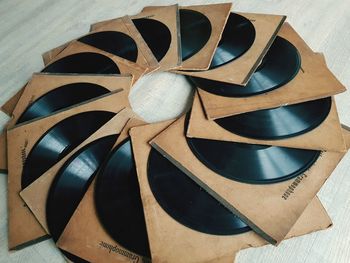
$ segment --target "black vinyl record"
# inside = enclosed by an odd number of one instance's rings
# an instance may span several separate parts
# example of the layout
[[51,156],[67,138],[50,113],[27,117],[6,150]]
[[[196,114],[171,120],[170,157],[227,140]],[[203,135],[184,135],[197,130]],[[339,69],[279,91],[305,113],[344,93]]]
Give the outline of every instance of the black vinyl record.
[[22,190],[25,188],[39,177],[53,165],[61,159],[68,153],[96,131],[113,117],[116,113],[104,111],[90,111],[77,114],[67,118],[59,122],[52,127],[37,141],[28,155],[24,164],[21,181]]
[[54,241],[58,240],[68,222],[81,200],[100,166],[113,146],[118,136],[116,135],[112,135],[103,137],[88,144],[74,154],[65,163],[57,173],[49,191],[46,206],[46,218],[49,231]]
[[83,52],[79,53],[73,54],[62,58],[46,66],[41,72],[54,73],[74,73],[85,74],[83,73],[90,74],[119,74],[120,72],[118,66],[114,63],[112,59],[100,54],[91,52]]
[[269,50],[245,87],[238,85],[201,78],[191,77],[191,80],[195,83],[197,87],[211,93],[222,96],[231,97],[246,97],[268,92],[278,88],[286,84],[294,78],[299,71],[301,64],[301,59],[298,51],[293,44],[281,37],[277,36]]
[[266,140],[274,140],[292,137],[303,134],[319,126],[327,117],[330,111],[332,102],[331,97],[327,98],[296,104],[270,109],[255,111],[227,117],[215,120],[216,123],[225,129],[233,133],[250,138]]
[[78,39],[79,41],[97,48],[115,55],[124,58],[133,62],[137,62],[138,51],[137,46],[133,38],[126,34],[121,32],[113,31],[103,31],[89,34]]
[[180,223],[194,230],[209,234],[218,235],[231,235],[246,232],[250,230],[248,226],[204,190],[184,173],[154,149],[152,149],[148,159],[148,180],[153,194],[160,206],[173,218]]
[[161,61],[168,51],[171,43],[171,33],[167,26],[161,22],[153,19],[147,18],[140,18],[132,20],[137,29],[158,61],[159,62]]
[[109,92],[109,90],[99,85],[92,83],[72,83],[59,87],[58,87],[43,95],[30,104],[21,115],[18,119],[16,124],[22,123],[36,118],[43,117],[47,116],[54,112],[85,101],[100,96]]
[[[290,148],[275,146],[270,146],[232,142],[205,139],[195,138],[186,138],[188,144],[191,150],[198,159],[211,170],[220,175],[229,179],[245,183],[256,184],[268,184],[280,182],[294,178],[308,170],[317,160],[321,153],[321,151]],[[185,131],[187,130],[189,118],[189,113],[186,118]]]
[[108,159],[101,169],[96,178],[95,193],[95,200],[96,210],[100,221],[107,232],[114,240],[125,248],[142,256],[150,258],[150,252],[140,192],[133,156],[130,139],[125,140],[113,150]]
[[199,12],[193,10],[181,9],[179,10],[180,18],[181,46],[182,56],[182,62],[188,59],[200,51],[205,45],[208,41],[211,35],[212,29],[210,21],[206,16]]
[[252,45],[255,39],[255,29],[253,24],[246,18],[240,15],[233,13],[231,13],[226,24],[223,32],[222,37],[215,52],[209,69],[213,69],[224,65],[231,62],[239,57],[245,53]]

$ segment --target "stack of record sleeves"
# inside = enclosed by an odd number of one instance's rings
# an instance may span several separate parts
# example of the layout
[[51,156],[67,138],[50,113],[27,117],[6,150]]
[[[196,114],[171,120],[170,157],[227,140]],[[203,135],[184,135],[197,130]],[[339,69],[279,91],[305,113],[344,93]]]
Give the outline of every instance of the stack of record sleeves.
[[[34,73],[26,85],[1,108],[12,117],[1,137],[0,167],[8,172],[8,190],[9,250],[16,250],[51,237],[66,259],[75,262],[233,262],[237,251],[249,247],[258,247],[270,243],[277,246],[285,239],[328,228],[332,222],[316,195],[350,147],[350,131],[339,122],[334,96],[346,90],[327,67],[323,54],[312,51],[282,15],[275,15],[239,12],[230,3],[188,6],[150,6],[133,16],[127,16],[93,24],[90,32],[43,54],[44,66],[41,72]],[[131,108],[128,96],[135,83],[146,75],[165,72],[184,75],[193,88],[192,107],[186,114],[176,119],[150,124],[141,119]]]

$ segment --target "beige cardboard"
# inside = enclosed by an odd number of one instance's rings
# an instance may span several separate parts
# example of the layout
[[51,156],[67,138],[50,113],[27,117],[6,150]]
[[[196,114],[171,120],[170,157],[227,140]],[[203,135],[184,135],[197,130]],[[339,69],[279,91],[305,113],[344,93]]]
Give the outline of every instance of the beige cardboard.
[[209,79],[230,83],[241,85],[245,85],[246,84],[268,50],[276,36],[279,30],[286,18],[285,16],[275,15],[244,13],[237,13],[249,19],[254,25],[256,33],[255,41],[248,51],[238,58],[231,62],[223,66],[205,71],[198,72],[186,71],[181,72],[182,74],[187,75]]
[[282,241],[313,198],[330,175],[344,155],[346,153],[330,152],[323,152],[314,165],[301,175],[295,178],[278,183],[263,185],[256,185],[243,183],[231,180],[217,174],[209,169],[194,156],[187,143],[184,134],[184,116],[176,122],[162,133],[152,140],[152,145],[182,170],[215,198],[219,200],[222,204],[236,214],[256,232],[269,242],[273,244],[277,244]]
[[131,19],[143,18],[147,18],[157,20],[161,22],[167,26],[170,31],[171,35],[171,41],[170,46],[166,54],[161,61],[159,61],[160,66],[159,71],[163,71],[171,69],[176,67],[181,64],[181,52],[179,22],[179,16],[178,5],[173,5],[169,6],[161,6],[153,8],[150,10],[144,10],[140,13],[131,17]]
[[[117,31],[125,34],[129,36],[134,40],[138,50],[138,55],[135,63],[143,67],[148,68],[149,71],[152,71],[158,68],[159,66],[157,61],[132,22],[128,15],[120,18],[115,19],[109,23],[103,24],[97,28],[91,31],[88,35],[98,32],[107,31]],[[68,46],[71,41],[46,52],[42,55],[45,66],[46,65]]]
[[347,126],[342,124],[343,132],[344,139],[346,143],[348,150],[350,147],[350,127]]
[[113,60],[119,69],[121,74],[129,74],[133,75],[133,84],[143,75],[144,75],[147,69],[146,68],[122,58],[113,55],[109,53],[77,41],[72,41],[67,47],[56,56],[50,62],[47,66],[62,58],[73,54],[85,52],[92,52],[96,53],[101,54]]
[[[131,134],[134,156],[137,170],[144,210],[152,257],[152,262],[232,262],[235,254],[238,250],[249,247],[265,246],[266,242],[252,231],[238,235],[226,236],[220,236],[210,235],[195,231],[180,224],[166,213],[158,203],[153,195],[148,183],[147,174],[147,167],[148,157],[151,147],[147,142],[150,140],[169,125],[169,123],[160,123],[131,129]],[[316,196],[288,234],[287,238],[301,235],[315,231],[327,228],[333,224]]]
[[[80,257],[91,262],[143,262],[148,260],[124,248],[115,242],[108,234],[100,223],[96,212],[94,200],[94,188],[95,180],[94,180],[73,215],[57,243],[60,248]],[[121,133],[117,141],[116,145],[125,140],[128,136],[128,131],[130,127],[132,127],[144,124],[145,123],[138,120],[131,119],[127,124]]]
[[288,23],[284,23],[278,35],[286,39],[294,45],[298,50],[301,56],[301,69],[294,79],[282,87],[260,95],[242,98],[225,97],[215,95],[199,89],[199,93],[204,106],[207,118],[211,119],[215,119],[237,114],[247,112],[293,104],[322,98],[334,95],[346,91],[345,87],[341,84],[327,67],[323,54],[313,52],[304,41]]
[[53,166],[46,172],[30,185],[20,192],[20,195],[36,218],[47,233],[49,232],[46,220],[46,202],[51,185],[56,175],[69,158],[85,146],[94,141],[100,138],[111,135],[120,133],[125,125],[131,117],[135,117],[135,116],[131,109],[128,108],[121,111],[114,117],[108,122],[83,142],[62,159]]
[[277,140],[260,140],[247,138],[230,132],[221,127],[214,121],[206,119],[200,100],[196,93],[192,107],[191,115],[187,132],[187,137],[193,137],[217,140],[238,142],[267,145],[272,145],[296,148],[330,151],[346,151],[346,144],[344,140],[342,130],[336,108],[336,104],[334,99],[332,99],[332,106],[329,114],[323,122],[316,128],[304,134],[289,138]]
[[103,87],[112,92],[113,91],[124,90],[128,92],[130,90],[132,81],[132,77],[130,74],[126,75],[106,75],[64,74],[34,73],[31,79],[26,86],[12,114],[12,118],[6,127],[11,128],[14,126],[21,115],[26,109],[31,104],[36,100],[45,94],[55,89],[64,85],[75,83],[89,83],[96,84]]
[[[175,69],[178,70],[204,70],[208,69],[212,59],[217,46],[221,38],[222,33],[231,10],[232,3],[222,3],[218,4],[201,5],[187,6],[180,6],[179,9],[182,10],[191,10],[202,13],[204,15],[208,18],[211,24],[212,28],[211,36],[205,46],[197,53],[190,58],[182,62],[180,66]],[[152,10],[158,7],[150,6],[144,8],[143,11]]]
[[9,249],[15,249],[19,246],[45,235],[45,232],[18,194],[21,190],[21,178],[23,165],[27,156],[39,138],[49,129],[62,120],[68,117],[85,111],[98,110],[110,111],[116,113],[128,106],[128,101],[126,91],[121,92],[113,93],[100,97],[95,100],[82,104],[81,105],[34,122],[18,126],[15,128],[8,130],[7,135],[8,144],[12,146],[8,148],[8,215],[9,221],[8,225],[9,231]]
[[7,170],[7,144],[6,135],[6,131],[3,131],[0,135],[0,172],[6,172]]
[[21,96],[24,89],[24,87],[22,87],[19,91],[10,98],[5,104],[1,106],[1,110],[8,115],[11,116],[14,109],[17,104],[19,99]]

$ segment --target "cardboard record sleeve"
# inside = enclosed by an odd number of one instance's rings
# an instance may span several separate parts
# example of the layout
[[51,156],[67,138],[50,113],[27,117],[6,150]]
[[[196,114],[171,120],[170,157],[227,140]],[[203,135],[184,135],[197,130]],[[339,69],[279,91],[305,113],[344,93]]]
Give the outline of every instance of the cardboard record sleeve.
[[[168,70],[176,67],[181,64],[181,50],[179,30],[179,11],[177,3],[176,5],[156,7],[149,10],[145,10],[138,14],[130,17],[132,20],[139,19],[151,19],[160,22],[167,27],[170,33],[171,38],[169,47],[163,58],[158,62],[160,65],[159,71],[163,71]],[[160,41],[159,39],[156,41]]]
[[[94,190],[96,182],[96,177],[92,182],[83,198],[70,220],[57,243],[58,247],[90,262],[140,262],[148,261],[139,255],[123,247],[113,240],[101,224],[97,214],[94,198]],[[116,142],[115,148],[129,136],[128,130],[133,127],[145,124],[144,122],[136,119],[130,119],[123,129]]]
[[49,191],[52,183],[55,177],[58,172],[68,159],[85,146],[90,143],[100,138],[111,135],[116,134],[120,134],[125,125],[129,119],[136,116],[131,109],[127,108],[122,110],[118,113],[109,121],[93,134],[58,162],[36,180],[26,188],[20,192],[20,195],[43,228],[49,235],[49,230],[47,225],[46,216],[46,203]]
[[261,140],[244,137],[233,133],[223,128],[214,121],[206,119],[198,94],[196,94],[193,103],[188,127],[186,135],[191,138],[200,138],[224,141],[238,142],[265,145],[273,145],[286,147],[306,149],[328,151],[336,151],[345,152],[347,149],[345,141],[343,137],[343,133],[336,108],[336,104],[334,98],[332,98],[332,104],[330,112],[324,121],[314,129],[303,134],[288,138],[275,140]]
[[204,106],[205,112],[208,119],[216,119],[238,114],[247,112],[299,103],[331,96],[343,92],[347,90],[344,87],[328,68],[322,53],[314,53],[310,48],[291,26],[291,25],[285,22],[277,35],[286,39],[298,49],[301,59],[301,67],[297,75],[289,82],[283,86],[274,90],[258,95],[247,97],[227,97],[215,95],[203,90],[199,89],[199,93]]
[[[148,181],[147,174],[148,158],[151,148],[148,142],[163,130],[169,126],[169,123],[159,123],[130,129],[131,137],[139,182],[151,252],[152,256],[152,262],[232,262],[234,258],[235,253],[244,248],[261,246],[268,243],[252,231],[236,235],[220,236],[202,233],[191,229],[181,224],[166,213],[156,200],[153,194]],[[286,237],[289,238],[305,234],[330,227],[332,223],[329,217],[317,197],[315,197],[298,220]]]
[[236,13],[248,19],[253,25],[255,29],[255,39],[251,47],[246,52],[236,59],[224,65],[205,71],[181,71],[177,72],[185,75],[220,81],[244,86],[249,80],[251,76],[258,66],[274,40],[279,30],[286,18],[286,16],[276,15],[245,13]]
[[23,170],[26,160],[31,151],[43,134],[59,122],[77,114],[92,111],[104,111],[113,113],[117,113],[121,110],[129,106],[127,94],[124,90],[106,95],[67,110],[33,122],[15,127],[7,131],[7,138],[8,144],[12,146],[8,148],[8,215],[9,221],[8,225],[9,233],[9,249],[15,249],[22,245],[28,244],[29,242],[45,236],[45,232],[18,194],[22,189],[21,183]]
[[[132,38],[135,42],[137,49],[137,56],[136,61],[132,61],[143,67],[147,68],[147,72],[150,72],[158,68],[159,66],[157,61],[140,34],[135,27],[131,20],[129,16],[125,16],[120,18],[114,19],[111,21],[104,22],[99,24],[98,26],[92,27],[90,33],[84,36],[85,37],[95,33],[107,31],[114,32],[119,32],[123,33]],[[69,45],[73,41],[70,41],[51,50],[46,52],[42,55],[43,59],[45,65],[49,64],[53,59]],[[79,41],[79,37],[77,40]]]
[[252,184],[244,183],[229,179],[218,174],[211,170],[197,158],[191,150],[184,135],[185,117],[182,117],[159,135],[151,141],[152,146],[164,155],[174,164],[231,211],[236,214],[257,233],[269,242],[273,244],[278,244],[285,238],[287,234],[335,168],[345,154],[344,152],[322,152],[314,164],[308,170],[297,177],[277,183],[269,184]]
[[[191,57],[187,59],[182,61],[181,65],[176,68],[174,72],[178,74],[177,70],[204,70],[208,69],[210,64],[216,48],[219,42],[231,9],[232,5],[231,3],[222,3],[218,4],[201,5],[187,6],[179,6],[180,15],[182,10],[194,11],[202,14],[210,21],[211,27],[211,32],[210,37],[204,46],[195,54]],[[152,6],[148,6],[143,9],[143,11],[149,11],[158,7]]]

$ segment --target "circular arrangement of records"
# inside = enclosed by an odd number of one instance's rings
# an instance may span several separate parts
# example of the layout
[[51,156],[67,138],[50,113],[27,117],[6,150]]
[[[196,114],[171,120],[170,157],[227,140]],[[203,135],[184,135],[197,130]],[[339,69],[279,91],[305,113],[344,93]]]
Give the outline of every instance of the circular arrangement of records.
[[[47,230],[56,243],[77,211],[78,206],[87,194],[93,197],[93,208],[96,219],[93,224],[99,224],[107,239],[99,242],[111,242],[118,245],[108,247],[110,253],[120,245],[124,254],[133,253],[149,260],[152,256],[152,249],[148,237],[148,231],[152,231],[144,211],[144,204],[150,201],[141,194],[138,173],[141,165],[146,169],[149,192],[167,216],[190,231],[204,235],[225,237],[236,236],[252,230],[248,225],[246,218],[239,218],[209,191],[203,188],[183,169],[170,160],[169,156],[152,147],[145,158],[148,162],[140,164],[134,157],[132,141],[129,137],[122,138],[121,130],[101,137],[98,132],[117,115],[118,111],[113,112],[93,108],[62,119],[41,134],[26,154],[23,163],[23,170],[20,175],[20,191],[28,188],[56,164],[60,165],[47,192],[45,211]],[[176,14],[177,19],[173,24],[157,15],[135,16],[130,21],[139,38],[133,38],[132,34],[115,30],[95,31],[74,41],[99,51],[73,51],[63,56],[64,51],[59,51],[41,72],[48,74],[116,76],[127,73],[128,67],[141,67],[138,63],[146,58],[142,43],[147,47],[148,54],[157,61],[158,69],[153,69],[149,72],[165,68],[187,76],[199,90],[221,97],[232,98],[246,97],[248,102],[249,98],[257,96],[267,96],[272,92],[282,92],[285,86],[293,82],[302,70],[302,57],[293,41],[281,36],[272,35],[258,55],[254,53],[261,33],[256,27],[255,20],[238,13],[227,13],[227,19],[220,30],[214,22],[218,17],[206,15],[211,11],[202,12],[195,8],[180,8]],[[247,112],[219,118],[212,121],[225,131],[235,136],[256,140],[252,143],[185,137],[191,118],[188,112],[185,122],[185,130],[183,134],[191,153],[208,169],[221,177],[244,184],[261,185],[281,183],[303,174],[314,165],[321,155],[321,150],[279,146],[276,142],[298,137],[318,129],[330,114],[334,101],[327,97]],[[80,82],[61,84],[48,92],[35,98],[18,117],[15,125],[23,126],[109,95],[111,91],[101,83]],[[251,66],[248,80],[245,85],[235,84],[229,78],[220,80],[210,77],[209,72],[229,71],[250,56],[256,56],[256,60]],[[63,250],[64,255],[74,262],[86,262],[82,255]],[[180,60],[193,68],[181,67]],[[209,61],[205,67],[195,65],[202,65],[204,59]],[[175,61],[171,67],[167,63]]]

